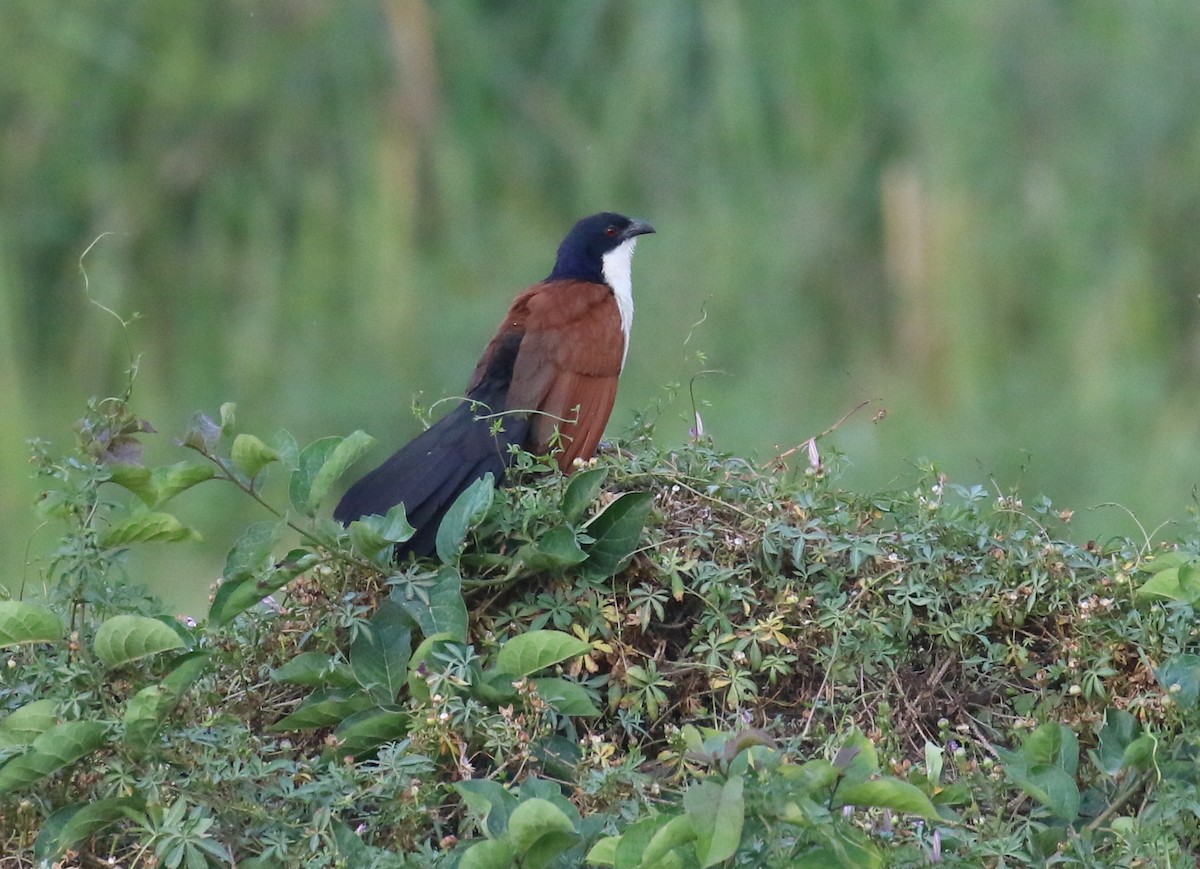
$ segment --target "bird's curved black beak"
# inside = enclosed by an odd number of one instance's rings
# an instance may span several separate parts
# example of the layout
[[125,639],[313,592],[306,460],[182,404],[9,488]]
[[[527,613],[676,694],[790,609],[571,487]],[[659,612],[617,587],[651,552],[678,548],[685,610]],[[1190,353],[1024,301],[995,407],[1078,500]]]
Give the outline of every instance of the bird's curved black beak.
[[623,239],[629,239],[644,234],[650,234],[655,233],[655,229],[647,222],[635,219],[631,219],[631,223],[622,234]]

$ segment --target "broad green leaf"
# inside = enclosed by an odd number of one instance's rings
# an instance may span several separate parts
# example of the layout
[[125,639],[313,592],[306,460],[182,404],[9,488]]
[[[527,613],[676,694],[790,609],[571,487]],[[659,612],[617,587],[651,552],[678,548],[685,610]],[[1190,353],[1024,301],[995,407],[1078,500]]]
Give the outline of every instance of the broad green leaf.
[[887,808],[897,812],[917,815],[929,820],[937,820],[939,816],[931,801],[920,789],[909,783],[891,777],[844,784],[838,787],[836,793],[837,802],[841,805],[850,805],[867,808]]
[[17,746],[30,745],[39,735],[57,724],[56,702],[47,698],[30,702],[16,709],[0,720],[0,749]]
[[789,869],[883,869],[885,864],[882,854],[860,831],[839,828],[830,835],[838,841],[836,847],[832,846],[818,847],[805,853],[790,864]]
[[387,704],[395,701],[407,678],[407,669],[412,650],[412,636],[409,619],[399,605],[385,598],[369,624],[369,630],[361,630],[352,644],[349,655],[351,668],[358,683],[369,691],[378,703]]
[[931,742],[926,741],[924,750],[925,762],[926,780],[931,789],[939,787],[944,764],[945,749]]
[[411,538],[416,530],[407,522],[405,505],[401,503],[391,508],[385,516],[370,515],[351,522],[348,530],[352,548],[358,553],[369,559],[381,564],[390,564],[395,544],[406,541]]
[[713,780],[707,780],[689,788],[683,795],[683,804],[696,835],[695,848],[697,857],[703,869],[716,865],[730,858],[736,851],[740,842],[745,815],[743,778],[735,776],[720,784]]
[[302,549],[293,551],[282,562],[267,569],[261,576],[245,575],[237,579],[222,583],[218,588],[209,612],[209,625],[213,628],[220,628],[226,625],[242,612],[255,605],[316,563],[320,558],[317,553]]
[[558,807],[548,800],[538,798],[524,799],[511,813],[505,838],[512,846],[515,853],[521,857],[521,866],[530,869],[544,869],[560,854],[570,848],[579,838],[569,817]]
[[353,463],[358,460],[374,443],[374,438],[360,430],[356,430],[338,442],[312,478],[307,501],[310,510],[315,510],[325,498],[332,487]]
[[64,628],[60,617],[52,610],[42,605],[19,601],[0,601],[0,648],[16,645],[45,642],[53,643],[62,639],[64,635]]
[[315,692],[304,699],[294,711],[267,729],[272,732],[282,732],[292,730],[303,730],[336,725],[358,712],[376,705],[367,692],[355,689],[329,689]]
[[792,792],[799,796],[804,796],[818,800],[823,799],[839,780],[839,770],[830,761],[823,759],[815,759],[799,765],[791,764],[783,764],[779,769],[779,774],[790,783]]
[[125,732],[124,743],[134,751],[141,751],[148,747],[157,733],[162,718],[177,699],[160,684],[154,684],[141,689],[127,702],[123,721]]
[[39,861],[52,861],[77,844],[100,833],[116,822],[127,819],[144,811],[145,803],[141,797],[113,797],[92,802],[78,803],[57,810],[44,821],[34,845],[34,858]]
[[172,670],[162,682],[142,688],[127,702],[123,722],[125,730],[124,742],[132,751],[142,751],[148,747],[160,731],[162,722],[176,705],[182,693],[194,683],[209,665],[210,660],[207,652],[197,651],[180,656]]
[[334,484],[350,466],[374,443],[374,439],[360,430],[352,433],[345,438],[329,437],[320,439],[310,444],[301,451],[297,460],[297,465],[290,478],[289,495],[293,506],[304,515],[312,516]]
[[418,626],[423,636],[446,635],[460,641],[466,641],[469,621],[469,617],[461,590],[461,576],[456,567],[442,565],[430,581],[394,587],[390,599],[400,605]]
[[283,527],[280,521],[261,521],[249,525],[234,544],[227,555],[222,578],[228,581],[251,576],[260,572],[270,564],[271,553],[277,537]]
[[372,860],[366,844],[355,831],[342,821],[332,820],[330,825],[333,836],[337,856],[344,859],[336,864],[351,867],[368,866]]
[[1136,589],[1135,598],[1142,600],[1171,600],[1193,605],[1200,600],[1200,567],[1191,561],[1168,567],[1160,563],[1149,579]]
[[585,688],[579,683],[556,677],[542,677],[533,680],[537,689],[538,696],[560,714],[578,717],[598,717],[602,713],[592,702]]
[[316,652],[305,652],[295,656],[271,672],[272,679],[278,682],[316,688],[327,687],[348,687],[355,684],[354,676],[344,664],[335,661],[328,655]]
[[175,631],[159,620],[149,617],[130,614],[120,614],[112,617],[103,622],[97,631],[93,643],[93,650],[100,662],[111,669],[148,656],[183,647],[184,643]]
[[578,564],[587,559],[588,555],[579,544],[574,531],[566,526],[556,526],[545,533],[535,542],[522,547],[517,556],[530,570],[537,571],[557,570]]
[[651,838],[642,854],[642,861],[648,865],[664,858],[668,853],[693,841],[698,837],[691,817],[685,814],[673,817],[660,827]]
[[1155,673],[1161,686],[1174,697],[1175,702],[1185,709],[1191,709],[1200,697],[1200,656],[1193,654],[1178,654],[1170,656]]
[[295,437],[288,431],[284,429],[279,429],[268,439],[268,446],[275,450],[279,457],[279,461],[287,468],[293,469],[297,466],[300,450]]
[[497,655],[495,666],[498,671],[517,677],[527,676],[590,651],[590,644],[566,633],[550,630],[536,630],[516,636],[503,643]]
[[1098,766],[1108,775],[1115,776],[1125,765],[1125,753],[1129,746],[1137,739],[1141,732],[1141,725],[1133,715],[1121,709],[1110,708],[1105,711],[1104,724],[1100,731],[1097,753]]
[[877,753],[874,745],[858,728],[854,728],[844,742],[834,761],[834,765],[841,770],[842,779],[838,786],[840,788],[851,783],[865,781],[878,774],[879,768]]
[[422,704],[429,704],[431,699],[428,684],[425,679],[423,671],[428,667],[434,653],[443,651],[449,646],[462,646],[465,642],[449,634],[444,633],[427,636],[417,647],[410,658],[408,681],[410,696]]
[[263,468],[280,459],[279,453],[267,445],[259,438],[251,434],[242,433],[237,435],[233,442],[230,455],[235,465],[251,480],[257,477]]
[[346,718],[338,725],[333,735],[338,740],[337,753],[339,757],[352,756],[359,760],[371,754],[381,745],[401,739],[408,733],[413,721],[412,713],[395,707],[385,708],[376,707],[365,709]]
[[576,472],[571,477],[561,502],[561,512],[565,521],[569,524],[575,524],[581,520],[589,507],[597,498],[608,475],[608,468],[594,468]]
[[459,869],[512,869],[516,864],[516,852],[507,842],[499,840],[483,840],[472,845],[465,851],[458,865]]
[[121,462],[110,464],[108,468],[109,480],[134,494],[148,506],[154,506],[158,498],[156,488],[153,483],[151,470],[143,465]]
[[[314,484],[319,474],[341,442],[338,437],[327,437],[315,441],[304,448],[299,454],[296,467],[291,475],[289,483],[289,498],[294,508],[301,513],[308,516],[314,515],[321,498],[314,496]],[[323,497],[325,493],[318,490],[317,494]]]
[[455,564],[467,535],[486,515],[493,501],[495,492],[495,476],[489,472],[474,482],[458,496],[443,518],[437,530],[435,545],[438,557],[445,564]]
[[1078,815],[1080,803],[1080,794],[1075,780],[1059,767],[1048,763],[1037,763],[1024,770],[1019,764],[1004,766],[1005,773],[1011,781],[1058,817],[1069,822],[1074,821]]
[[497,838],[503,835],[508,826],[510,814],[518,803],[517,798],[497,782],[486,779],[472,779],[455,783],[452,788],[459,794],[468,810],[485,828],[489,836]]
[[172,542],[201,540],[200,534],[193,529],[184,525],[174,516],[166,513],[145,511],[136,513],[123,521],[109,527],[100,537],[100,545],[107,548],[120,547],[139,542]]
[[588,558],[583,567],[586,574],[593,579],[603,579],[614,575],[626,565],[639,545],[641,533],[653,505],[653,494],[648,492],[632,492],[621,495],[587,524],[586,531],[594,540],[587,548]]
[[1057,722],[1047,722],[1037,728],[1024,738],[1020,751],[1029,766],[1042,763],[1056,765],[1072,777],[1077,770],[1079,750],[1077,736],[1067,727]]
[[608,836],[598,840],[587,853],[585,860],[590,865],[594,865],[611,867],[615,865],[617,846],[620,840],[621,836]]
[[613,863],[614,869],[637,869],[643,865],[643,855],[650,842],[661,828],[671,822],[672,818],[666,815],[652,815],[643,818],[624,828],[616,843]]
[[153,499],[149,506],[159,506],[184,491],[213,478],[216,473],[216,467],[206,464],[195,464],[187,461],[155,468],[150,476],[153,490]]
[[105,743],[107,729],[104,724],[96,721],[72,721],[56,725],[35,738],[27,752],[13,758],[0,768],[0,793],[6,793],[31,784],[56,772],[60,769],[93,752]]
[[1123,757],[1123,766],[1138,771],[1144,771],[1157,767],[1156,757],[1158,741],[1151,733],[1145,733],[1128,745],[1125,750]]

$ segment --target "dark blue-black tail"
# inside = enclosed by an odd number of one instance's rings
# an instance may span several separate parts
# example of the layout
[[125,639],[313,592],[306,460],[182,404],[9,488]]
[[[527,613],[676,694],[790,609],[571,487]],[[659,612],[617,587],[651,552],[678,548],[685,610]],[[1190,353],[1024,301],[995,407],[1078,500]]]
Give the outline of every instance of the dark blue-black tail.
[[444,515],[460,494],[490,471],[500,486],[511,459],[511,445],[523,445],[529,430],[529,417],[523,413],[505,414],[515,357],[520,346],[521,334],[508,335],[486,360],[465,401],[353,485],[335,508],[334,519],[346,525],[362,516],[387,513],[395,504],[404,503],[408,522],[417,530],[412,538],[396,547],[397,560],[410,553],[423,558],[434,553],[437,530]]

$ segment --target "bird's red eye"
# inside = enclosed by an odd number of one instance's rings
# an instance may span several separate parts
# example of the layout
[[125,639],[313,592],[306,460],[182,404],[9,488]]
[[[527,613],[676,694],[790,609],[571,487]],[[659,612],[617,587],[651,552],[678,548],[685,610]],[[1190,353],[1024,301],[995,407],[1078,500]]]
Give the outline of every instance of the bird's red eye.
[[606,229],[605,233],[607,237],[612,238],[617,236],[618,232],[617,228],[614,226],[610,226]]

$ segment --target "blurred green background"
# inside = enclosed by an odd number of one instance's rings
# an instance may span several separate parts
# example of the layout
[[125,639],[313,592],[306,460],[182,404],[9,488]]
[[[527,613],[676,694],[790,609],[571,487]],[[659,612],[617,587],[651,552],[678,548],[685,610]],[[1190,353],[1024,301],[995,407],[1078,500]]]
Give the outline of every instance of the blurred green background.
[[[692,419],[686,384],[696,375],[706,428],[719,447],[764,460],[825,429],[862,400],[878,400],[845,423],[830,441],[848,458],[845,486],[914,486],[922,458],[935,459],[951,480],[1044,495],[1076,511],[1071,535],[1141,534],[1126,507],[1147,527],[1185,534],[1199,476],[1197,383],[1200,353],[1200,7],[1193,2],[900,2],[896,0],[738,2],[196,0],[5,0],[0,13],[0,577],[10,585],[38,579],[53,531],[36,529],[26,438],[39,435],[65,447],[87,397],[120,393],[131,350],[142,358],[133,401],[158,429],[151,461],[182,458],[171,442],[195,411],[235,400],[243,428],[263,434],[285,426],[301,441],[363,427],[380,438],[376,461],[417,430],[409,402],[457,394],[513,294],[549,271],[559,238],[579,215],[617,209],[654,222],[633,267],[638,316],[611,432],[664,400],[657,438],[684,444]],[[171,547],[139,571],[176,605],[197,610],[239,525],[255,514],[235,493],[192,493],[177,510],[206,533],[205,542]],[[87,301],[80,256],[102,234],[83,261],[92,298],[135,322],[128,329]]]

